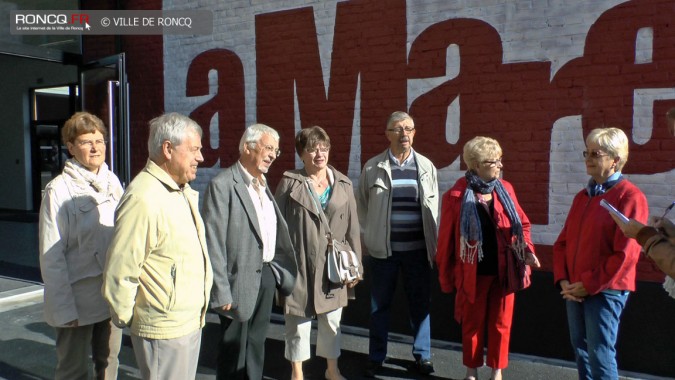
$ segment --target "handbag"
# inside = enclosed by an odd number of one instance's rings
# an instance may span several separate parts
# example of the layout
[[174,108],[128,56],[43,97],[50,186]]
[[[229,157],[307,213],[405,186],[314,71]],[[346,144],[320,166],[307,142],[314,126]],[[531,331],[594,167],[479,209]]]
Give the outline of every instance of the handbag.
[[507,249],[505,256],[506,265],[504,278],[502,278],[502,286],[505,295],[513,293],[528,288],[531,284],[531,270],[529,265],[525,264],[525,259],[522,257],[512,248],[503,232],[493,220],[494,225],[498,235]]
[[513,250],[510,246],[506,254],[506,273],[504,281],[504,288],[505,294],[515,293],[516,292],[528,288],[531,284],[531,277],[530,279],[531,271],[529,265],[526,265],[524,260],[520,258],[518,254]]
[[311,197],[313,200],[321,221],[324,225],[327,232],[326,236],[328,240],[328,244],[326,254],[327,276],[329,281],[334,284],[341,286],[363,278],[363,268],[356,254],[347,242],[341,242],[333,238],[327,218],[323,210],[318,203],[317,198],[310,182],[305,182]]
[[341,285],[348,284],[356,280],[362,280],[362,269],[358,257],[348,244],[340,242],[331,238],[329,233],[329,242],[327,250],[327,271],[329,282]]

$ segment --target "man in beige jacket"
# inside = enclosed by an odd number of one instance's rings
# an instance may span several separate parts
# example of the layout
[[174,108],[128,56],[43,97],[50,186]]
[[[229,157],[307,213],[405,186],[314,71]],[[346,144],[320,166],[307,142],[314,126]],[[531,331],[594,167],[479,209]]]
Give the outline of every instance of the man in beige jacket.
[[203,222],[198,210],[198,193],[190,188],[188,182],[195,179],[198,164],[202,162],[201,145],[202,129],[192,120],[175,112],[154,119],[150,122],[149,159],[144,169],[132,181],[123,196],[117,209],[114,237],[109,250],[104,276],[103,295],[111,307],[113,321],[120,327],[129,327],[137,363],[144,379],[195,379],[201,339],[201,329],[204,325],[212,281],[212,272],[206,246]]

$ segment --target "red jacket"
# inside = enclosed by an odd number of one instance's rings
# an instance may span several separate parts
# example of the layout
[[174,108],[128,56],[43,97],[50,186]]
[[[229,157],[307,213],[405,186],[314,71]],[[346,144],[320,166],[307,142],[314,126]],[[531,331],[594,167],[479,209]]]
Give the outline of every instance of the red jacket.
[[[459,219],[463,196],[467,185],[466,179],[462,177],[443,195],[436,261],[438,269],[441,289],[445,294],[457,290],[455,313],[455,318],[460,321],[459,317],[462,305],[466,302],[475,303],[477,260],[473,263],[462,262],[460,258],[460,226]],[[502,230],[507,241],[511,241],[511,223],[505,210],[496,192],[493,190],[494,208],[494,219],[498,229]],[[528,218],[520,207],[511,184],[506,181],[501,180],[506,190],[509,194],[514,204],[521,221],[525,240],[530,250],[534,253],[534,248],[530,234],[530,223]],[[498,245],[498,270],[500,281],[505,271],[505,262],[504,255],[508,250],[504,243],[505,239],[497,239]]]
[[563,228],[553,248],[554,270],[554,279],[556,286],[562,279],[573,283],[581,281],[589,294],[594,295],[606,289],[635,291],[636,267],[640,254],[640,246],[636,241],[625,236],[606,210],[599,204],[602,199],[613,205],[628,217],[643,222],[647,220],[649,211],[646,197],[635,185],[624,179],[609,189],[606,193],[591,198],[585,189],[579,192],[574,198]]

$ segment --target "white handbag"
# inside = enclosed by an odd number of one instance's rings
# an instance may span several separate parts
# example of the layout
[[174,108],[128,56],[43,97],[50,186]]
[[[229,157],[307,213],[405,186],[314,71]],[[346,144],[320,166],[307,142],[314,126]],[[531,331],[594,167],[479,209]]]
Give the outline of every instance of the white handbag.
[[335,284],[348,284],[356,280],[362,280],[363,273],[361,265],[356,254],[348,244],[339,242],[329,237],[329,244],[327,250],[327,269],[329,281]]

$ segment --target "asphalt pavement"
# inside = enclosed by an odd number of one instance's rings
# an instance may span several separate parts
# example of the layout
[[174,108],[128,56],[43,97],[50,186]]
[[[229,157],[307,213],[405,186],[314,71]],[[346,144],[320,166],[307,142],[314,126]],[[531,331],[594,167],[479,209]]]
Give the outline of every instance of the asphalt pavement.
[[[23,380],[52,379],[55,366],[54,331],[44,321],[42,314],[43,291],[40,282],[0,276],[0,379]],[[464,368],[461,363],[461,348],[457,343],[438,341],[433,341],[432,356],[436,371],[430,376],[421,375],[412,370],[411,337],[402,335],[390,335],[389,354],[378,379],[464,379]],[[571,380],[577,378],[573,363],[529,356],[511,354],[509,367],[504,370],[504,379],[535,380]],[[340,371],[348,379],[366,379],[363,375],[367,358],[368,340],[365,329],[343,326],[342,354],[339,360]],[[265,379],[290,379],[290,366],[283,356],[284,349],[282,317],[274,313],[266,346],[266,356],[264,372]],[[215,379],[216,345],[219,328],[216,315],[209,315],[207,326],[204,328],[197,380]],[[119,379],[140,379],[129,337],[126,333],[121,352]],[[323,379],[325,360],[313,356],[304,367],[306,379]],[[623,379],[665,379],[660,377],[625,372]],[[489,379],[489,368],[484,367],[479,370],[479,379]]]
[[[0,379],[25,380],[52,379],[56,365],[53,329],[45,323],[42,315],[43,301],[43,289],[40,279],[37,260],[37,227],[35,215],[6,218],[0,215],[0,273]],[[390,334],[387,359],[378,379],[464,379],[465,370],[461,363],[461,347],[458,343],[432,340],[432,359],[436,371],[430,376],[419,375],[412,369],[411,336]],[[504,372],[504,379],[533,380],[570,380],[578,378],[573,362],[516,354],[511,354],[509,366]],[[367,361],[368,339],[366,329],[342,325],[342,354],[338,362],[342,373],[349,380],[366,379],[363,375]],[[281,315],[273,314],[267,341],[264,373],[265,379],[290,379],[290,366],[284,357],[284,338],[283,319]],[[216,350],[219,331],[218,317],[209,314],[203,334],[197,380],[215,379]],[[119,379],[140,379],[129,337],[126,333],[120,355]],[[313,356],[304,366],[305,379],[324,379],[325,360]],[[622,372],[622,379],[668,379],[650,375]],[[479,371],[479,380],[489,379],[490,369],[483,366]]]

